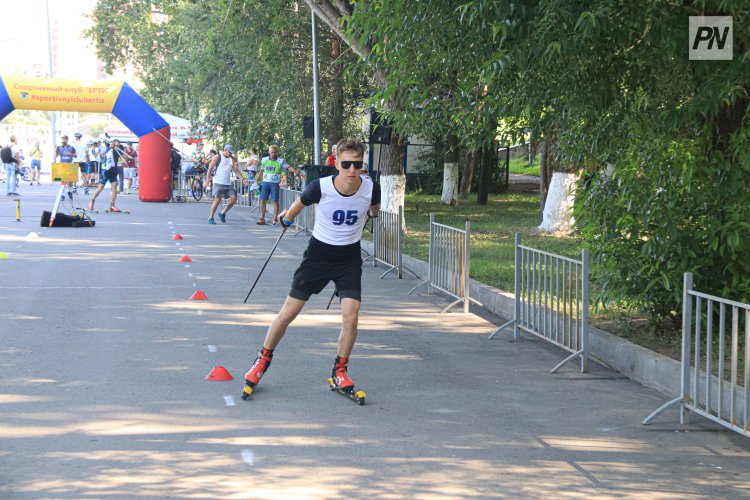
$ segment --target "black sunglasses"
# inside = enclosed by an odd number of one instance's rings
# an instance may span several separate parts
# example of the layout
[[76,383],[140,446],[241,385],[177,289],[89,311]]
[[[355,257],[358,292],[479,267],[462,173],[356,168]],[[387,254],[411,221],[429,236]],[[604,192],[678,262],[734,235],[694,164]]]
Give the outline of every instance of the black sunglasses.
[[339,162],[342,169],[348,169],[352,167],[353,166],[357,169],[361,169],[363,166],[364,162],[360,160],[361,161],[347,160],[342,160]]

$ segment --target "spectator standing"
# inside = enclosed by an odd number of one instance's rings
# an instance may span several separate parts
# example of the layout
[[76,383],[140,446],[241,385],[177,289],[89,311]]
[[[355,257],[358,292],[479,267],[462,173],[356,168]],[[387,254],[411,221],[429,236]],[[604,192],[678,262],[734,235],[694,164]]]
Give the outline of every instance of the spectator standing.
[[[76,157],[76,152],[74,147],[68,143],[68,136],[64,134],[61,138],[61,145],[56,147],[56,158],[59,158],[60,163],[73,163]],[[71,200],[73,199],[73,193],[75,189],[75,182],[71,182],[67,184],[68,186],[68,195]]]
[[251,180],[255,176],[258,169],[260,160],[257,152],[257,148],[253,147],[250,150],[251,155],[246,165],[246,169],[248,176],[248,180]]
[[31,179],[30,184],[32,187],[35,181],[40,185],[41,169],[41,161],[43,154],[40,148],[39,140],[35,140],[34,145],[30,152],[31,162]]
[[238,178],[242,179],[242,174],[234,155],[234,148],[228,144],[224,146],[222,154],[213,158],[208,169],[206,185],[210,187],[215,176],[215,181],[212,189],[214,200],[211,206],[208,222],[210,224],[215,224],[214,216],[217,209],[223,198],[227,198],[228,202],[223,211],[218,214],[219,219],[222,223],[226,223],[226,214],[237,201],[237,194],[231,182],[231,172],[234,171]]
[[4,166],[6,177],[6,196],[20,196],[17,192],[17,182],[16,173],[20,163],[20,152],[17,143],[16,135],[11,135],[10,140],[11,144],[5,148],[3,148],[2,159]]
[[88,162],[87,147],[82,140],[82,133],[77,131],[74,135],[75,141],[71,144],[75,150],[75,162],[79,165],[81,183],[84,188],[84,193],[88,194],[89,190],[88,177],[88,168],[89,170]]
[[331,154],[327,157],[326,161],[326,165],[329,166],[335,166],[336,157],[337,145],[333,145],[331,150]]
[[296,174],[302,175],[299,170],[288,165],[283,158],[277,158],[277,147],[273,145],[268,148],[268,156],[261,159],[260,172],[262,177],[262,181],[260,197],[260,218],[256,223],[260,225],[266,225],[265,215],[267,202],[269,198],[273,201],[274,209],[273,225],[278,224],[279,202],[279,192],[282,175],[285,175],[284,171],[288,170]]
[[88,141],[88,146],[87,151],[89,162],[88,185],[94,185],[98,182],[98,178],[100,167],[100,158],[98,145],[98,141],[91,139],[93,140]]
[[133,186],[133,179],[136,179],[137,175],[137,161],[138,153],[133,147],[133,143],[129,142],[125,149],[125,165],[124,174],[127,184],[125,194],[131,194],[131,189]]

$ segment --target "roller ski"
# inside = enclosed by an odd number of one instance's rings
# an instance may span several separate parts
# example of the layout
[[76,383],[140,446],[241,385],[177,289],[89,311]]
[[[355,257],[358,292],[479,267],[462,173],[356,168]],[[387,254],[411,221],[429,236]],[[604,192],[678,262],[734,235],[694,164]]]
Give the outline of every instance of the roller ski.
[[328,379],[329,386],[330,390],[336,392],[361,405],[365,405],[366,392],[359,390],[355,391],[355,387],[354,383],[349,377],[347,373],[348,362],[349,358],[342,358],[337,356],[332,373],[332,377]]
[[245,375],[245,386],[241,397],[243,400],[247,400],[253,392],[255,387],[260,381],[260,380],[270,365],[273,357],[273,352],[263,348],[259,353],[249,371]]
[[120,209],[113,205],[114,206],[110,206],[110,208],[106,209],[105,210],[106,213],[119,213],[130,214],[130,212],[131,211],[127,210],[124,211]]

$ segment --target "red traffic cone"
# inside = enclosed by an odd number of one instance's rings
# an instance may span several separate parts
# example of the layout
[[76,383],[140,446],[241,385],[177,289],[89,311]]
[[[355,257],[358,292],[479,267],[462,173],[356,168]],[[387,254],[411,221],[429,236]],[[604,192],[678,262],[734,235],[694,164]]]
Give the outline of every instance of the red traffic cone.
[[202,291],[198,290],[196,290],[191,296],[189,300],[208,300],[208,298]]
[[176,233],[172,238],[172,240],[183,240],[184,238],[178,233]]
[[224,381],[233,380],[233,378],[226,368],[222,366],[215,366],[211,371],[205,378],[205,380],[210,381]]
[[183,255],[179,260],[179,262],[192,262],[192,259],[187,255]]

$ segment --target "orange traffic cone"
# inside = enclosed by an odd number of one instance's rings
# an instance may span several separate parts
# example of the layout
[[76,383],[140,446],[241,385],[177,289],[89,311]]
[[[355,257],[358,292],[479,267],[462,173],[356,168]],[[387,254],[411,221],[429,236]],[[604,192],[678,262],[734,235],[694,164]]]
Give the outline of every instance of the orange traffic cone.
[[174,240],[180,240],[185,239],[178,233],[177,233],[171,238]]
[[211,371],[205,378],[205,380],[210,381],[224,381],[233,380],[233,378],[226,368],[222,366],[215,366]]
[[187,255],[183,255],[179,260],[179,262],[192,262],[192,259]]
[[189,300],[208,300],[208,298],[202,291],[198,290],[196,290],[191,296]]

